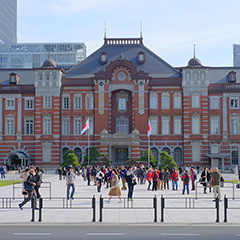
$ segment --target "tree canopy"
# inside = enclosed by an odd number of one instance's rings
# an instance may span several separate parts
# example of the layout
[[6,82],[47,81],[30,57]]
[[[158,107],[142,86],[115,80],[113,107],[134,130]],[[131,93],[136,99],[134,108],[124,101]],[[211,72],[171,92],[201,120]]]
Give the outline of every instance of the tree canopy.
[[170,156],[167,152],[163,151],[161,152],[160,153],[160,161],[161,163],[159,167],[160,169],[164,168],[165,169],[169,169],[169,170],[173,168],[177,168],[177,165],[172,156]]

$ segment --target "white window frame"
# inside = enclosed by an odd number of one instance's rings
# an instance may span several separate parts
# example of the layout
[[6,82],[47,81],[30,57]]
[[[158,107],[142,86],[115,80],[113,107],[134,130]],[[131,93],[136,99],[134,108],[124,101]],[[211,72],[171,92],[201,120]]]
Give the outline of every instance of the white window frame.
[[[116,132],[122,132],[126,134],[129,134],[129,119],[124,117],[119,117],[121,118],[116,118]],[[124,123],[119,124],[119,121],[123,121]],[[121,130],[122,129],[124,130]]]
[[82,109],[82,95],[80,94],[75,94],[74,97],[74,109]]
[[175,135],[179,135],[182,134],[182,117],[180,116],[174,116],[174,133]]
[[44,99],[43,104],[43,108],[46,109],[51,109],[52,107],[52,97],[50,95],[46,95],[42,98],[44,98],[43,101]]
[[118,100],[118,110],[121,111],[126,111],[127,109],[127,99],[123,97],[119,97]]
[[5,120],[5,135],[15,135],[15,118],[13,117],[7,117]]
[[88,134],[88,130],[89,132],[90,130],[89,135],[93,135],[94,133],[94,117],[92,116],[86,116],[85,119],[88,119],[89,117],[89,128],[86,132],[86,136]]
[[[230,97],[229,100],[229,108],[232,109],[239,109],[239,97]],[[233,105],[232,102],[232,101],[234,101]]]
[[80,117],[81,118],[77,117],[74,117],[74,135],[81,135],[82,127],[83,129],[82,122],[82,118]]
[[181,104],[182,106],[182,99],[181,94],[177,93],[178,94],[174,94],[173,99],[173,108],[176,109],[181,109],[182,108]]
[[62,120],[62,135],[70,135],[70,118],[68,117],[63,117]]
[[230,134],[236,135],[234,134],[239,134],[239,116],[230,116]]
[[70,95],[64,95],[66,94],[62,95],[62,109],[70,109]]
[[220,107],[220,97],[218,96],[211,96],[210,99],[210,109],[219,109]]
[[[34,135],[34,118],[25,118],[25,122],[24,120],[25,124],[25,135]],[[28,126],[29,124],[29,128]]]
[[15,98],[6,98],[5,101],[5,109],[8,110],[15,110]]
[[158,94],[156,93],[151,93],[150,96],[150,109],[158,109]]
[[50,135],[52,131],[51,121],[51,117],[49,116],[44,116],[43,121],[43,134],[46,135]]
[[192,115],[192,134],[200,134],[200,116],[198,115]]
[[93,109],[94,107],[94,98],[93,94],[86,94],[85,99],[85,108],[88,109]]
[[151,131],[151,135],[158,135],[158,117],[156,116],[152,116],[148,119],[150,119]]
[[25,98],[25,110],[34,110],[34,98]]
[[216,135],[220,134],[220,117],[218,116],[210,116],[210,133]]
[[162,116],[162,120],[161,118],[162,122],[162,135],[170,135],[170,117],[168,116]]
[[[231,166],[234,166],[239,165],[239,146],[237,145],[232,145],[230,149],[230,156]],[[233,164],[232,152],[234,151],[237,151],[237,158],[238,162],[236,165],[235,163]]]
[[200,108],[200,95],[192,95],[191,98],[192,102],[191,100],[192,104],[192,106],[191,104],[192,108]]
[[170,95],[167,93],[162,93],[161,100],[161,105],[162,109],[170,109]]

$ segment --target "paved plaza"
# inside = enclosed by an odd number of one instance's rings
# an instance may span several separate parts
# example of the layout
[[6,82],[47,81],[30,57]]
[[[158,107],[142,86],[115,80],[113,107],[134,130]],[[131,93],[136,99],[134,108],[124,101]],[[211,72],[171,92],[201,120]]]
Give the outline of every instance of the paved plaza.
[[[203,224],[216,222],[216,213],[215,204],[213,201],[213,193],[203,194],[203,190],[202,185],[198,184],[198,194],[196,199],[195,191],[190,191],[189,195],[182,195],[182,181],[179,181],[179,191],[168,190],[158,191],[147,191],[147,183],[144,185],[137,184],[134,189],[133,202],[128,202],[126,198],[127,196],[127,191],[122,191],[122,203],[119,203],[119,198],[113,198],[109,204],[105,201],[108,197],[108,190],[103,185],[101,193],[97,193],[96,185],[95,187],[91,181],[92,186],[88,186],[81,176],[77,177],[75,184],[76,190],[74,198],[76,199],[67,201],[66,199],[66,183],[64,180],[60,181],[58,175],[54,174],[43,174],[43,183],[42,187],[49,186],[47,182],[51,182],[52,190],[52,198],[50,201],[49,188],[41,188],[40,191],[44,199],[43,202],[44,207],[42,215],[42,223],[91,223],[93,218],[92,203],[92,198],[95,194],[96,200],[96,222],[99,222],[99,199],[102,194],[104,200],[103,219],[103,223],[128,223],[132,224],[139,223],[153,223],[154,217],[153,202],[153,198],[156,194],[157,200],[157,222],[161,224],[161,195],[165,196],[165,206],[168,208],[164,210],[164,223],[191,224]],[[0,209],[0,223],[27,223],[31,221],[31,216],[30,202],[25,206],[23,212],[18,208],[18,204],[23,200],[20,185],[14,191],[16,199],[11,202],[12,209]],[[240,189],[234,188],[234,196],[235,200],[232,200],[233,194],[232,184],[226,182],[223,188],[221,188],[222,200],[220,203],[220,224],[224,220],[224,203],[223,198],[225,194],[229,199],[229,207],[238,209],[228,209],[228,224],[240,224]],[[13,198],[13,186],[7,186],[1,187],[0,198],[6,197]],[[7,175],[7,179],[18,179],[19,175]],[[234,175],[226,175],[225,178],[234,178]],[[38,219],[38,211],[36,211],[36,222]],[[178,209],[187,206],[187,209]],[[189,196],[192,200],[186,200]],[[72,209],[65,207],[70,207],[71,205]]]

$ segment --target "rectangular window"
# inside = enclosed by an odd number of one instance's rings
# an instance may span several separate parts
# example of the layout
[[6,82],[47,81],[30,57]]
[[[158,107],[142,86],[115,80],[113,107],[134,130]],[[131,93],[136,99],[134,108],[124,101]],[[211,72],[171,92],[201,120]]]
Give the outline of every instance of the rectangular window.
[[86,109],[93,109],[93,95],[86,95]]
[[64,119],[63,117],[62,122],[62,134],[65,135],[69,135],[70,133],[70,119],[65,119],[67,118]]
[[34,99],[25,99],[25,110],[33,110],[34,108]]
[[239,134],[239,117],[231,117],[230,120],[230,134]]
[[210,130],[211,134],[220,134],[220,118],[218,117],[211,117],[210,120]]
[[51,119],[49,118],[44,118],[44,134],[51,134]]
[[162,117],[162,135],[169,135],[170,133],[170,118],[168,117]]
[[153,135],[157,135],[158,133],[158,119],[156,118],[152,118],[150,119],[151,131],[152,136]]
[[81,109],[82,107],[82,100],[81,96],[75,96],[74,99],[74,108],[77,109]]
[[164,96],[163,94],[162,99],[162,109],[169,109],[170,107],[170,100],[169,96]]
[[198,116],[193,116],[192,119],[192,134],[199,134],[200,132],[200,117]]
[[63,109],[69,109],[70,107],[70,97],[68,96],[64,96],[63,99]]
[[220,107],[220,102],[219,99],[220,101],[219,97],[210,97],[210,109],[219,109]]
[[192,95],[192,108],[199,108],[200,106],[200,96],[198,95]]
[[80,135],[82,130],[82,122],[81,118],[75,118],[74,121],[74,134],[76,135]]
[[182,126],[181,121],[182,123],[181,119],[182,118],[177,117],[174,117],[174,134],[181,134],[182,132],[182,127],[181,124]]
[[5,128],[6,135],[14,135],[15,133],[15,124],[14,119],[6,119],[6,130]]
[[239,98],[235,97],[236,98],[230,98],[230,109],[239,109]]
[[158,109],[158,99],[157,94],[151,94],[150,97],[150,109]]
[[239,153],[238,146],[232,146],[231,149],[231,165],[240,165],[238,164],[239,162]]
[[25,134],[28,135],[33,135],[34,133],[34,120],[32,119],[25,119]]
[[89,130],[90,131],[89,134],[92,135],[94,134],[94,121],[93,117],[89,117],[89,128],[86,132],[87,135]]
[[193,142],[192,145],[192,161],[195,162],[199,162],[201,157],[201,153],[200,144],[198,143]]
[[6,110],[14,110],[15,108],[15,99],[6,99]]
[[177,109],[181,109],[181,96],[174,96],[174,108]]
[[126,98],[119,98],[118,101],[118,110],[126,110],[127,108],[127,103]]
[[49,108],[50,110],[51,106],[51,96],[44,96],[44,108]]
[[128,119],[120,119],[116,120],[116,132],[122,132],[126,134],[129,134],[129,128]]

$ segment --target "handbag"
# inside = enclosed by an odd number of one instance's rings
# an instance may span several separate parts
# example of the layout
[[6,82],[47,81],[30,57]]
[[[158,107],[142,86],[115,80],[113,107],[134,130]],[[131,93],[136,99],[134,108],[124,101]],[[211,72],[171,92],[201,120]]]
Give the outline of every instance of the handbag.
[[34,189],[34,185],[29,184],[28,182],[24,182],[24,189],[27,191],[33,191]]
[[133,180],[132,184],[134,185],[138,185],[137,184],[136,180]]

